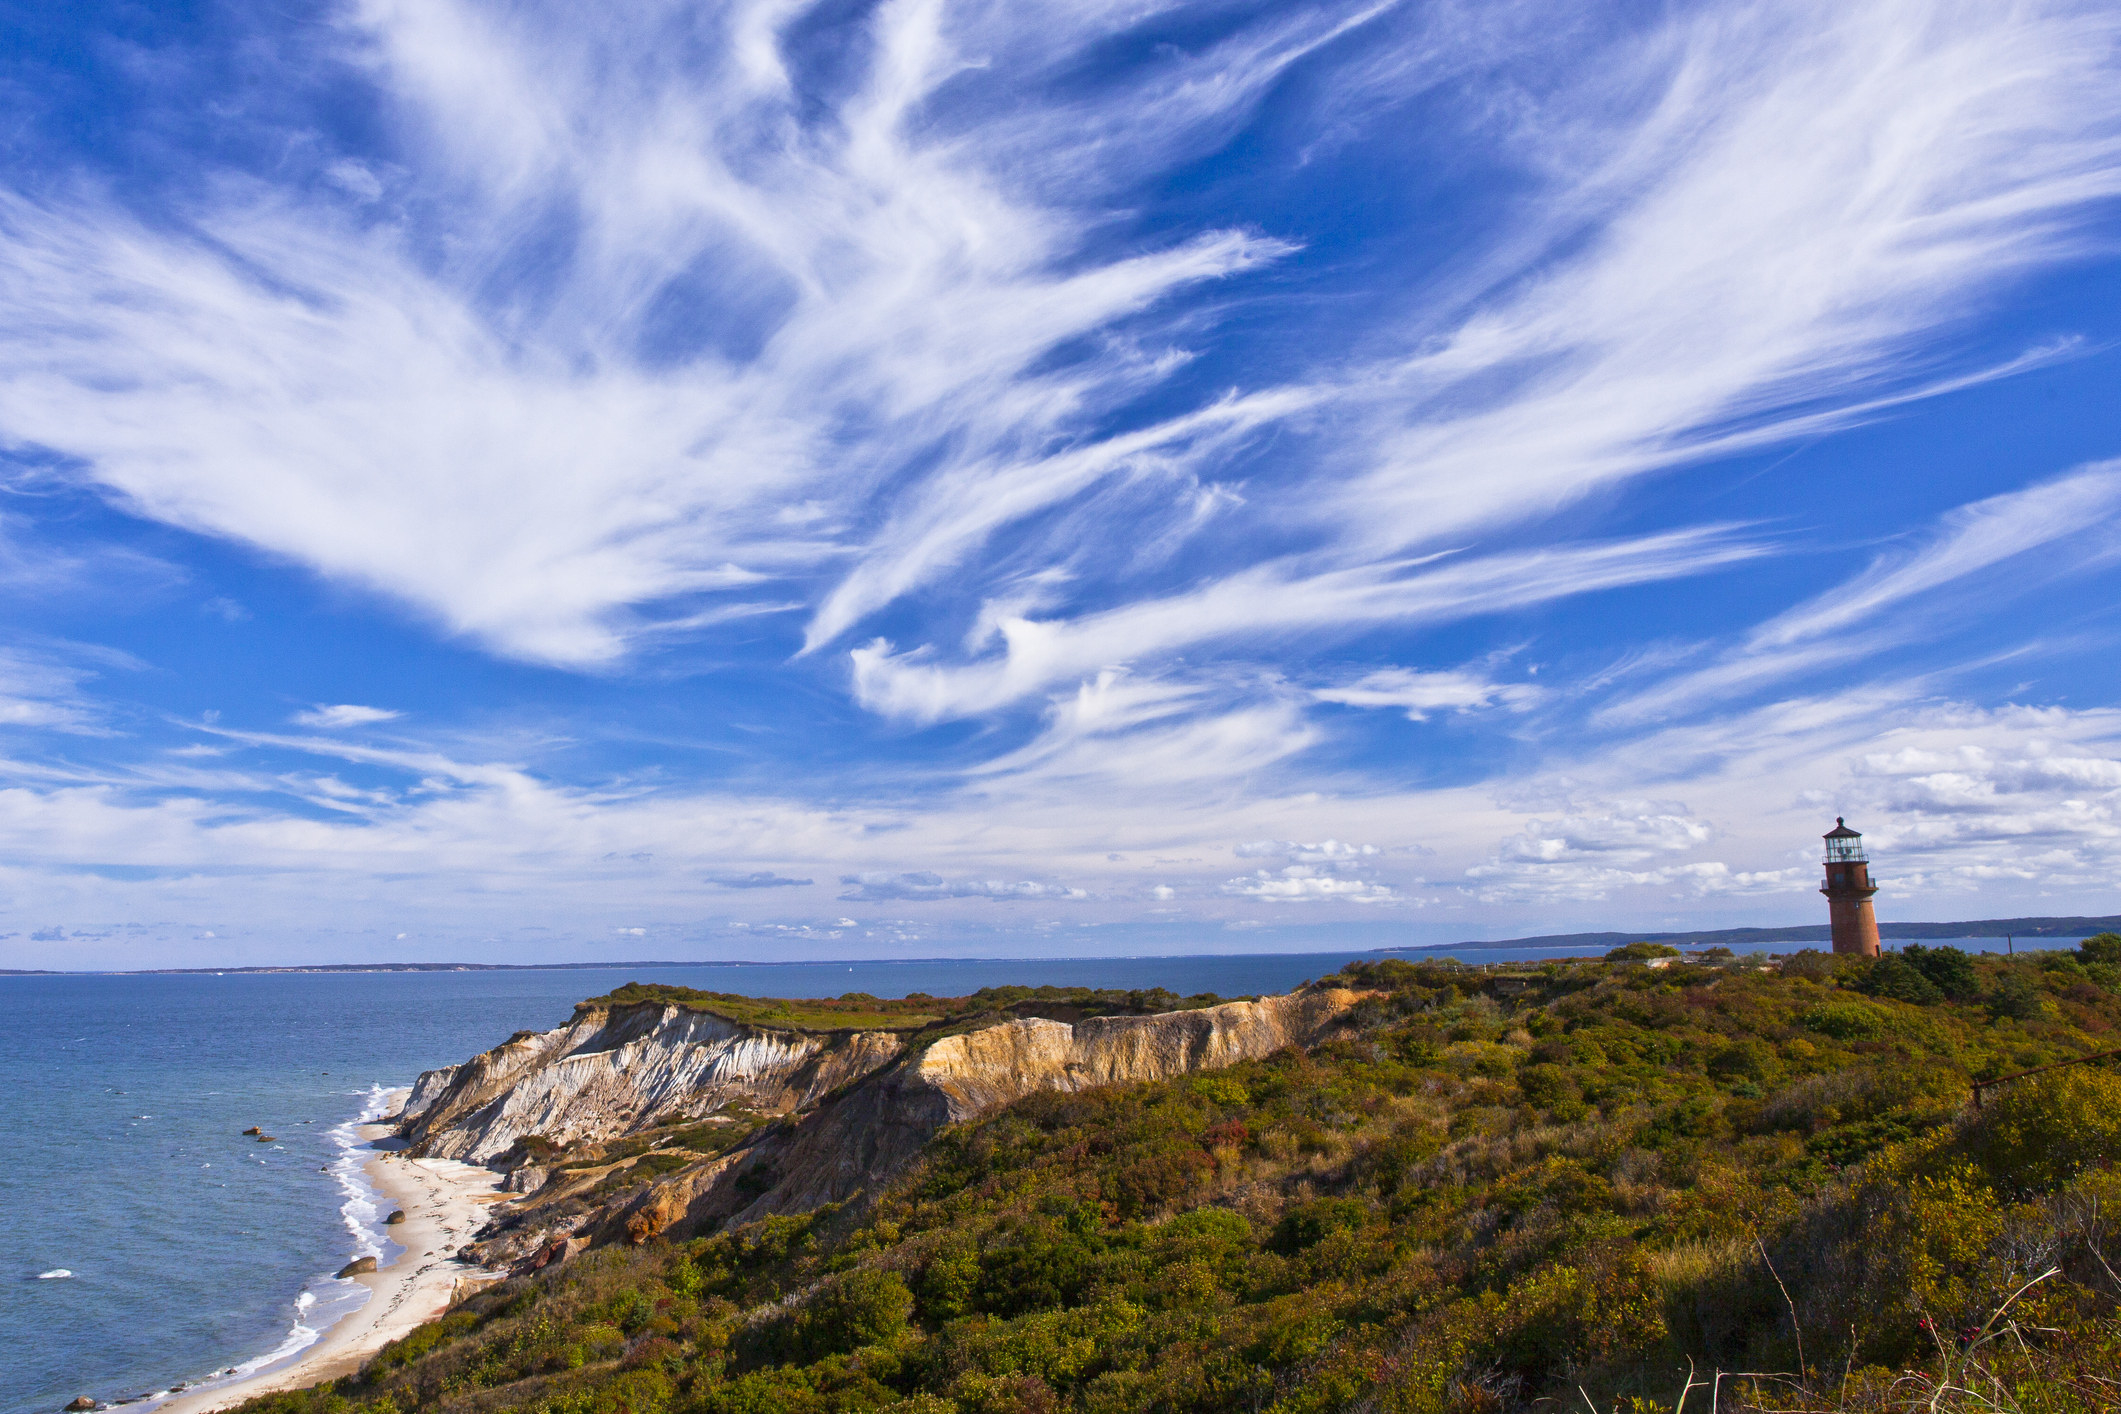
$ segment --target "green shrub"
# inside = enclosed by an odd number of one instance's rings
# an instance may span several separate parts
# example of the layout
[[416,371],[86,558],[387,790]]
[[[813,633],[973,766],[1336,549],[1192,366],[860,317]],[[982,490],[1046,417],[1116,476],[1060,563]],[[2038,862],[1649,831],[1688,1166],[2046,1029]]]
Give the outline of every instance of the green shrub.
[[1360,1200],[1349,1198],[1323,1198],[1295,1205],[1285,1212],[1270,1236],[1268,1245],[1271,1250],[1285,1254],[1293,1254],[1314,1245],[1333,1233],[1362,1226],[1368,1216],[1367,1206]]
[[980,1284],[981,1270],[978,1252],[969,1240],[960,1239],[943,1243],[936,1248],[921,1271],[917,1284],[920,1310],[926,1318],[939,1323],[970,1313]]
[[1678,948],[1662,943],[1638,941],[1612,949],[1604,956],[1607,962],[1637,962],[1665,958],[1679,958],[1682,954]]
[[1918,944],[1910,944],[1895,954],[1901,961],[1919,973],[1947,998],[1960,999],[1976,996],[1980,989],[1979,976],[1972,958],[1961,949],[1947,945],[1931,948]]
[[2085,939],[2078,947],[2077,954],[2080,961],[2087,964],[2121,964],[2121,934],[2105,932]]
[[1781,960],[1780,971],[1784,976],[1819,982],[1831,981],[1837,973],[1838,965],[1834,955],[1817,949],[1805,949]]
[[1996,1180],[2020,1192],[2050,1192],[2062,1187],[2086,1168],[2121,1160],[2121,1077],[2089,1066],[2076,1066],[2016,1081],[1992,1089],[1969,1131],[1969,1146],[1979,1162]]
[[2044,1015],[2048,1006],[2044,991],[2025,972],[2014,970],[2004,976],[1987,998],[1988,1009],[1995,1017],[2034,1021]]
[[1519,1068],[1516,1079],[1527,1101],[1535,1105],[1558,1112],[1559,1117],[1572,1118],[1583,1113],[1580,1088],[1566,1069],[1554,1063],[1539,1062]]
[[1755,1037],[1728,1043],[1712,1054],[1707,1065],[1708,1074],[1714,1079],[1726,1083],[1741,1079],[1762,1083],[1770,1078],[1775,1068],[1775,1052],[1771,1046]]
[[1877,1007],[1857,1001],[1822,1002],[1809,1008],[1800,1017],[1801,1024],[1807,1029],[1837,1040],[1850,1041],[1883,1039],[1900,1031],[1896,1018]]
[[913,1296],[898,1273],[863,1267],[828,1282],[799,1307],[759,1334],[758,1345],[764,1354],[796,1362],[810,1362],[893,1341],[904,1331],[914,1306]]
[[1945,993],[1919,968],[1898,954],[1888,952],[1871,961],[1855,979],[1856,989],[1868,995],[1888,998],[1916,1005],[1931,1005],[1943,1001]]
[[1097,1234],[1083,1230],[1083,1225],[1064,1226],[1047,1218],[1035,1218],[1022,1223],[1008,1237],[981,1254],[976,1309],[1005,1316],[1062,1305],[1079,1299],[1092,1277],[1103,1243]]
[[[1498,969],[1380,961],[1341,974],[1380,991],[1329,1041],[1204,1075],[1032,1097],[936,1134],[912,1171],[872,1185],[856,1206],[764,1220],[704,1237],[607,1246],[479,1293],[334,1388],[267,1396],[241,1414],[1149,1414],[1320,1414],[1353,1407],[1389,1414],[1672,1409],[1688,1361],[1698,1369],[1795,1371],[1799,1333],[1818,1396],[1722,1386],[1723,1407],[1877,1413],[1921,1402],[1974,1357],[1951,1340],[2047,1263],[2066,1269],[2011,1308],[2027,1339],[2008,1350],[2098,1373],[2121,1367],[2121,1302],[2097,1256],[2121,1267],[2110,1218],[2121,1198],[2120,1077],[2071,1069],[1997,1087],[1982,1114],[1966,1111],[1966,1082],[2116,1045],[2121,1025],[2120,965],[2057,952],[2011,960],[1909,948],[1892,960],[1944,995],[1922,1007],[1859,992],[1874,965],[1814,952],[1779,976],[1742,968],[1548,965],[1534,987],[1492,985]],[[1009,988],[974,1001],[984,1015],[1127,1008],[1133,995]],[[2088,1408],[2091,1383],[2030,1393],[2006,1373],[1989,1404],[2028,1411]],[[1965,990],[1967,971],[2029,996],[2036,1027],[1997,1023]],[[644,1153],[663,1131],[595,1149],[605,1158]]]

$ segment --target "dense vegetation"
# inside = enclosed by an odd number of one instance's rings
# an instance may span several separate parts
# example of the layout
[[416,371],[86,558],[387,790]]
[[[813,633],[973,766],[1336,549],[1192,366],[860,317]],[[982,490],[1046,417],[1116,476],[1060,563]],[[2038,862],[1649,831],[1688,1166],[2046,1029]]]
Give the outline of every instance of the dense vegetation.
[[253,1402],[253,1414],[382,1414],[522,1408],[545,1414],[995,1414],[1067,1411],[1671,1411],[1685,1390],[1689,1409],[2121,1409],[2120,1079],[2103,1063],[2066,1066],[1991,1087],[1976,1109],[1970,1084],[2121,1047],[2121,937],[2080,949],[2009,960],[1914,948],[1871,964],[1802,953],[1771,969],[1743,959],[1551,964],[1535,972],[1391,962],[1355,966],[1335,981],[1377,989],[1342,1039],[1170,1083],[1034,1097],[938,1137],[923,1162],[865,1205],[767,1221],[683,1243],[607,1249],[489,1290],[375,1358],[356,1380]]
[[949,1029],[984,1018],[1005,1015],[1045,1015],[1070,1021],[1089,1016],[1143,1014],[1212,1005],[1225,999],[1209,993],[1184,998],[1164,989],[1105,990],[1077,987],[989,987],[965,997],[938,998],[917,992],[893,1001],[858,992],[822,999],[759,998],[671,985],[630,982],[605,995],[578,1004],[577,1010],[641,1004],[672,1005],[758,1026],[813,1031],[884,1030],[919,1032]]

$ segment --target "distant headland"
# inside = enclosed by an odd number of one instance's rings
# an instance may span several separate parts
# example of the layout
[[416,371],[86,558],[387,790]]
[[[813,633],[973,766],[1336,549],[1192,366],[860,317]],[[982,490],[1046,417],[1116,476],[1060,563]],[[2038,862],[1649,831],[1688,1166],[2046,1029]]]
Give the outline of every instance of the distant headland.
[[[1778,943],[1818,943],[1831,941],[1830,924],[1775,928],[1739,928],[1686,932],[1594,932],[1380,948],[1374,952],[1393,954],[1469,949],[1534,948],[1605,950],[1634,941],[1652,941],[1678,946],[1754,945]],[[2078,938],[2121,929],[2121,915],[2105,916],[2028,917],[1950,922],[1878,923],[1880,937],[1890,940],[1910,940]]]
[[[754,960],[643,960],[509,964],[454,962],[380,962],[179,968],[54,970],[0,968],[0,976],[129,975],[201,975],[561,971],[759,966]],[[1775,928],[1739,928],[1686,932],[1604,931],[1432,944],[1409,944],[1370,949],[1371,954],[1399,955],[1473,949],[1576,949],[1599,954],[1630,942],[1648,941],[1680,946],[1753,946],[1778,943],[1806,945],[1831,941],[1829,924]],[[2077,938],[2121,929],[2121,915],[2011,918],[1949,922],[1879,923],[1880,937],[1890,940],[2002,939],[2010,936],[2027,940]],[[952,958],[890,958],[895,963],[1026,961],[1020,958]]]

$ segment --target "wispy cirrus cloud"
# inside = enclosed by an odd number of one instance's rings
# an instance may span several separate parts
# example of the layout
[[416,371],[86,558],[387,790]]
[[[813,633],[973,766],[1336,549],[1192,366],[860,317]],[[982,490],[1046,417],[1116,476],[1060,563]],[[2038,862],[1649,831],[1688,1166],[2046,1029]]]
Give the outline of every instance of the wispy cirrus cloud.
[[[1387,567],[1410,547],[1460,544],[1674,461],[1818,428],[1937,360],[1918,351],[2015,272],[2077,252],[2083,212],[2118,188],[2111,15],[2082,4],[1737,4],[1598,35],[1602,62],[1570,72],[1538,41],[1540,5],[1517,5],[1479,40],[1452,19],[1351,4],[1233,13],[1223,41],[1110,70],[1094,92],[1061,81],[1075,62],[1177,9],[1024,10],[903,0],[806,39],[785,5],[641,6],[585,34],[576,10],[373,2],[346,11],[335,57],[373,83],[395,134],[390,166],[333,155],[319,191],[294,199],[243,180],[209,184],[180,221],[150,224],[79,186],[9,192],[0,207],[0,418],[12,436],[78,457],[90,477],[145,514],[259,545],[394,597],[505,653],[574,665],[611,660],[661,620],[702,621],[765,584],[814,596],[806,642],[821,648],[948,570],[968,589],[991,581],[997,542],[1104,484],[1148,479],[1152,517],[1218,549],[1212,585],[1176,598],[1102,556],[1059,553],[1095,574],[1064,619],[1004,635],[1007,659],[1050,656],[1054,637],[1099,643],[1013,675],[1038,682],[1183,648],[1267,590],[1304,627],[1493,609],[1489,595],[1438,603]],[[1497,151],[1547,186],[1533,219],[1419,308],[1389,297],[1347,345],[1409,353],[1322,361],[1290,378],[1126,425],[1117,410],[1176,379],[1215,315],[1178,297],[1305,258],[1303,241],[1260,230],[1206,229],[1114,244],[1107,213],[1228,136],[1291,66],[1355,66],[1367,91],[1414,95],[1482,70],[1531,99]],[[1270,428],[1289,448],[1234,512],[1198,519],[1196,493]],[[1258,560],[1243,547],[1295,506],[1312,548],[1296,561]],[[865,700],[900,711],[875,653],[861,660]],[[1206,629],[1144,633],[1160,608]],[[963,711],[997,700],[968,686]]]
[[721,888],[745,890],[770,889],[807,886],[813,883],[813,879],[788,877],[765,870],[739,873],[726,872],[703,875],[703,881]]
[[[716,689],[750,672],[761,748],[727,753],[742,784],[468,741],[399,684],[284,686],[260,709],[313,735],[205,725],[219,755],[82,763],[50,748],[8,763],[0,833],[34,867],[93,857],[205,877],[218,857],[335,879],[453,869],[530,892],[552,879],[670,876],[655,909],[789,910],[834,879],[848,911],[1028,899],[1085,915],[1153,900],[1219,919],[1282,904],[1566,907],[1586,900],[1766,897],[1803,886],[1778,837],[1834,802],[1893,813],[1934,881],[2015,868],[2009,841],[2037,841],[2075,879],[2109,863],[2111,741],[2093,704],[2048,719],[1964,685],[1947,653],[1886,673],[1865,655],[1918,641],[1951,604],[2110,561],[2116,471],[1999,471],[1879,527],[1880,558],[1823,596],[1772,577],[1797,538],[1783,507],[1649,480],[2096,351],[2045,324],[1961,340],[1981,314],[2106,240],[2121,179],[2120,18],[2093,0],[1721,0],[1680,10],[1503,4],[1022,5],[906,0],[848,10],[775,0],[655,1],[596,16],[551,2],[358,0],[288,39],[305,61],[273,81],[355,92],[373,123],[262,126],[302,102],[227,110],[268,165],[203,150],[176,195],[121,184],[109,153],[24,164],[0,188],[0,439],[46,483],[87,487],[166,546],[232,542],[380,601],[476,651],[660,692],[673,720],[715,717],[726,699],[627,676],[646,658],[695,652]],[[85,665],[28,648],[0,662],[0,715],[25,733],[106,729]],[[1693,581],[1746,587],[1654,645],[1628,621],[1647,588]],[[207,600],[228,637],[272,641],[272,586]],[[1444,717],[1478,747],[1448,761],[1408,757]],[[1560,663],[1511,681],[1482,634]],[[140,717],[197,722],[214,694],[184,691]],[[0,592],[65,576],[0,565]],[[387,691],[401,712],[326,699]]]
[[1499,684],[1477,673],[1460,670],[1427,671],[1401,668],[1378,669],[1343,685],[1314,689],[1311,695],[1317,701],[1366,708],[1392,707],[1402,709],[1410,721],[1425,721],[1430,713],[1443,710],[1464,711],[1496,705],[1524,711],[1543,695],[1538,687],[1525,683]]
[[399,711],[355,704],[320,705],[297,713],[289,719],[293,724],[325,730],[334,730],[378,724],[400,718],[403,714]]
[[1890,549],[1862,573],[1754,628],[1709,666],[1678,674],[1610,704],[1600,713],[1603,721],[1624,723],[1650,720],[1850,663],[1933,633],[1939,619],[1964,608],[1966,593],[1977,593],[1991,605],[2021,600],[2066,575],[2113,562],[2121,552],[2121,467],[2108,462],[1959,507],[1947,514],[1911,547]]
[[1044,901],[1088,898],[1085,890],[1041,881],[966,878],[952,880],[931,871],[869,871],[840,878],[844,891],[837,896],[843,902],[935,902],[956,899],[981,899],[998,902]]

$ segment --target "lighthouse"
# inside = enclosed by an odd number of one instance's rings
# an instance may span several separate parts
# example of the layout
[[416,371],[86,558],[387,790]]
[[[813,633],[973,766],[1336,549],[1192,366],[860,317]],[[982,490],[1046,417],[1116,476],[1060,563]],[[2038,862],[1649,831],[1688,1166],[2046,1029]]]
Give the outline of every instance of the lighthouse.
[[1871,900],[1878,888],[1870,879],[1868,863],[1859,833],[1847,827],[1844,820],[1837,817],[1836,827],[1825,835],[1825,882],[1820,891],[1829,899],[1833,953],[1870,957],[1879,956],[1880,940]]

